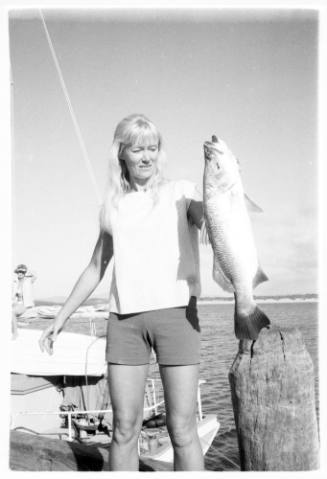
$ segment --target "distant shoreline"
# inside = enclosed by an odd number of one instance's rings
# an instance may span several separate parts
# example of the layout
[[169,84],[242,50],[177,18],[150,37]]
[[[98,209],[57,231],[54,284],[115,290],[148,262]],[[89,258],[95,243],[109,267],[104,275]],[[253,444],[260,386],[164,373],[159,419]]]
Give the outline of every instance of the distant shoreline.
[[[318,298],[298,298],[294,299],[288,298],[283,298],[279,299],[269,298],[265,299],[255,298],[255,300],[257,304],[268,303],[281,303],[279,304],[288,303],[316,303],[318,302]],[[204,305],[217,304],[231,304],[235,303],[233,298],[229,299],[200,299],[198,300],[198,304]]]
[[[256,303],[281,303],[279,304],[288,303],[318,303],[319,299],[317,295],[313,294],[306,295],[282,296],[275,296],[254,297]],[[205,297],[198,299],[198,305],[230,304],[234,303],[234,297]],[[36,305],[62,304],[65,300],[65,297],[55,297],[35,300]],[[108,298],[99,297],[91,298],[84,303],[85,305],[104,304],[108,303]]]

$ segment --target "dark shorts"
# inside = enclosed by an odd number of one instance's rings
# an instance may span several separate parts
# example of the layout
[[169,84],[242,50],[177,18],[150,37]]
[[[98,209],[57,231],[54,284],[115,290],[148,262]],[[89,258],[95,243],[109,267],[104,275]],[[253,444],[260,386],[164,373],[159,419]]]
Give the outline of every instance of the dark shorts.
[[106,358],[109,363],[133,365],[149,364],[152,347],[156,354],[158,365],[183,365],[198,364],[200,360],[200,330],[195,297],[191,297],[188,306],[170,308],[123,315],[111,312],[108,321]]

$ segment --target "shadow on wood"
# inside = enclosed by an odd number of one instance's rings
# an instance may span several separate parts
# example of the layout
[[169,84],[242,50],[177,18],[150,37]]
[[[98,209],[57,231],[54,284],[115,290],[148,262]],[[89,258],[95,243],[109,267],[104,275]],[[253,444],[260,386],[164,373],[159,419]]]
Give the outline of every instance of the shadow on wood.
[[[109,471],[109,449],[104,447],[82,444],[75,442],[69,442],[64,440],[52,439],[16,431],[11,431],[10,436],[10,461],[9,466],[11,470],[22,471]],[[139,471],[171,470],[171,465],[152,460],[144,460],[141,458]]]
[[239,350],[229,373],[235,421],[238,438],[241,466],[241,470],[268,471],[290,471],[311,470],[319,468],[319,449],[318,430],[315,405],[313,362],[304,344],[302,336],[298,329],[262,329],[257,341],[240,341]]

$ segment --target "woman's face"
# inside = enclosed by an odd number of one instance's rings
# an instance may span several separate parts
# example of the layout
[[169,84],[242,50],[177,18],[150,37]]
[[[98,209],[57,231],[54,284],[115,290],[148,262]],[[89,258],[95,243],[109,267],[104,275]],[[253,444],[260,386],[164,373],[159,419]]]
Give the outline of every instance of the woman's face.
[[120,157],[124,161],[129,174],[129,179],[132,184],[145,185],[157,171],[157,165],[159,153],[158,140],[155,138],[151,137],[147,139],[143,139],[139,142],[125,147]]

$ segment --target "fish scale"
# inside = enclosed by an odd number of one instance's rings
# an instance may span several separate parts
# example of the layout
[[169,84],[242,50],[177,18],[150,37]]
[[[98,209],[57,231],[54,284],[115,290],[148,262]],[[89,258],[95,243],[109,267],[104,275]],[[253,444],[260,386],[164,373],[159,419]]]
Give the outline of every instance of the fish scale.
[[212,247],[214,259],[213,264],[213,278],[225,291],[233,292],[235,299],[234,326],[236,338],[255,340],[263,327],[269,326],[270,320],[257,306],[253,297],[253,288],[262,282],[268,279],[259,266],[250,220],[248,216],[243,188],[237,161],[224,142],[213,137],[211,142],[205,142],[204,147],[205,164],[203,180],[203,186],[204,228],[206,228],[209,241]]

